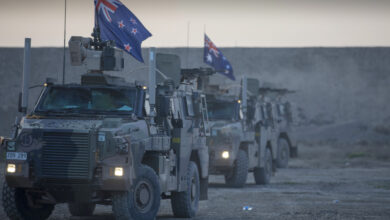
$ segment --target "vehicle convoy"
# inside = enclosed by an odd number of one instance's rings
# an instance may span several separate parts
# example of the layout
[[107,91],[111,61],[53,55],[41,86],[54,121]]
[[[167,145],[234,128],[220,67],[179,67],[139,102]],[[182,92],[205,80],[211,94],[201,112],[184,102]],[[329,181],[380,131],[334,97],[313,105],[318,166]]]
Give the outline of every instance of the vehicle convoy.
[[263,114],[263,106],[257,95],[259,87],[259,82],[255,79],[247,79],[244,76],[241,86],[241,93],[239,97],[230,95],[216,86],[209,86],[207,91],[207,101],[211,132],[211,136],[207,138],[207,144],[209,148],[210,159],[209,174],[221,174],[225,176],[225,181],[228,186],[235,187],[241,187],[246,183],[248,172],[253,172],[255,178],[256,184],[268,184],[274,171],[273,162],[273,156],[276,151],[276,144],[274,132],[264,119]]
[[289,157],[297,157],[298,153],[298,149],[297,142],[292,133],[293,115],[292,108],[290,102],[281,100],[285,94],[292,92],[286,89],[281,89],[275,88],[270,84],[265,83],[259,90],[260,98],[261,105],[263,106],[263,120],[265,125],[273,130],[276,135],[277,141],[277,147],[275,155],[275,163],[277,168],[286,168],[288,165]]
[[[207,199],[208,175],[208,149],[206,144],[207,126],[207,110],[205,106],[205,96],[196,87],[196,76],[181,75],[182,80],[176,83],[168,78],[156,85],[156,62],[160,71],[166,66],[177,69],[168,74],[180,74],[180,61],[177,55],[156,54],[154,48],[150,50],[149,88],[137,82],[127,83],[121,78],[108,75],[102,71],[114,71],[123,69],[122,51],[114,47],[112,42],[102,42],[88,38],[72,37],[69,43],[72,65],[85,65],[89,73],[82,75],[80,84],[58,84],[47,82],[33,110],[17,123],[14,137],[5,140],[6,160],[5,181],[2,192],[3,208],[10,219],[45,219],[49,217],[57,203],[68,203],[70,213],[74,216],[92,216],[96,204],[112,205],[113,212],[116,219],[154,219],[157,214],[161,199],[170,199],[175,217],[194,217],[197,211],[199,200]],[[25,105],[19,109],[26,109]]]

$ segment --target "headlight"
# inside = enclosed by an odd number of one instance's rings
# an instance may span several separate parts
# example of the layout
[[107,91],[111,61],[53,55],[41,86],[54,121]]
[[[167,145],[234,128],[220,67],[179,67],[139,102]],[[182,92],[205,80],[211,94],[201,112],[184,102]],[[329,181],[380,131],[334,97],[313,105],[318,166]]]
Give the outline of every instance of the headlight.
[[230,157],[229,152],[230,151],[223,151],[221,156],[223,157],[221,158],[228,159]]
[[114,171],[114,175],[119,177],[123,176],[123,168],[121,167],[115,167]]
[[7,172],[10,173],[15,173],[16,171],[16,165],[14,164],[8,164],[7,167]]

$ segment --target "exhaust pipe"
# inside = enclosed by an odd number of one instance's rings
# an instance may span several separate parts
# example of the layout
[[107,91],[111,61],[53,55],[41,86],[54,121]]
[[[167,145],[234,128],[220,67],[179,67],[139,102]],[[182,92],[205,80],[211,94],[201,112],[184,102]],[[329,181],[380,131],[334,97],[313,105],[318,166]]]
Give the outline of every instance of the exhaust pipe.
[[28,105],[29,89],[28,85],[29,85],[31,69],[31,38],[25,38],[24,56],[23,67],[23,74],[22,91],[21,104],[20,109],[22,114],[26,116]]

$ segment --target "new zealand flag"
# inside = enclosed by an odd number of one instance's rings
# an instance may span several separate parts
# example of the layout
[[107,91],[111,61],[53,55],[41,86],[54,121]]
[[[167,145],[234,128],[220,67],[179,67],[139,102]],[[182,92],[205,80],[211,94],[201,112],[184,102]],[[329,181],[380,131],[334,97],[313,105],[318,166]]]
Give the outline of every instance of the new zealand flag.
[[114,40],[116,44],[116,46],[124,50],[130,54],[135,58],[141,62],[143,62],[142,54],[141,49],[141,43],[146,39],[151,36],[151,34],[131,11],[118,0],[95,0],[96,12],[95,16],[97,16],[99,26],[100,30],[101,36],[100,36],[103,41]]
[[217,72],[231,79],[231,80],[235,80],[235,76],[233,74],[233,70],[230,64],[230,63],[222,53],[208,37],[205,33],[204,59],[204,62],[208,64],[214,68],[216,72]]

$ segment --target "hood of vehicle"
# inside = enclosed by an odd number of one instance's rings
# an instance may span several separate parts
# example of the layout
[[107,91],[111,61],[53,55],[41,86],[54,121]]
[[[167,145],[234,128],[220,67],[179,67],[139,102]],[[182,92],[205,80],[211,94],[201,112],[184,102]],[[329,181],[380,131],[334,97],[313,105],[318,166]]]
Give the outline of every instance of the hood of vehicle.
[[210,121],[211,134],[212,136],[216,136],[225,135],[229,136],[233,134],[236,134],[242,127],[241,123],[240,122],[222,121],[212,121],[211,123]]
[[103,122],[102,120],[91,120],[69,119],[33,119],[23,118],[21,121],[21,125],[22,129],[65,129],[84,130],[88,130],[96,128],[101,126]]

